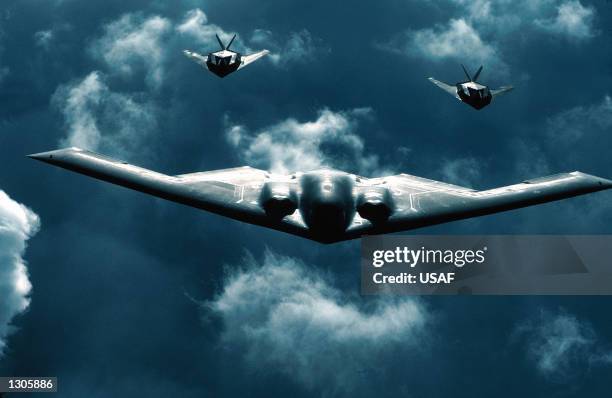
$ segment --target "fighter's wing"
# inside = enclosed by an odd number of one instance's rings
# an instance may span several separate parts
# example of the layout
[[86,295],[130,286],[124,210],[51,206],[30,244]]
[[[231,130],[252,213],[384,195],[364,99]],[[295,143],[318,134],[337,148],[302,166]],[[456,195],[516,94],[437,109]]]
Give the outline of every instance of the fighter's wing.
[[271,176],[265,171],[247,167],[229,169],[172,176],[159,173],[78,148],[70,148],[30,155],[32,158],[99,179],[169,200],[212,212],[244,222],[268,227],[301,236],[308,237],[307,229],[298,211],[280,220],[270,219],[258,202],[263,184],[270,178],[282,178],[282,176]]
[[460,99],[457,93],[457,89],[456,86],[453,86],[437,80],[431,77],[427,79],[437,86],[450,94],[458,99]]
[[347,230],[347,240],[365,234],[372,234],[396,232],[514,209],[562,199],[612,188],[612,181],[579,172],[570,172],[524,181],[518,184],[487,190],[479,191],[404,174],[376,179],[368,180],[366,185],[358,188],[367,191],[371,186],[387,187],[391,194],[395,209],[387,222],[375,227],[367,221],[358,219]]
[[491,92],[492,96],[495,97],[503,94],[513,89],[513,86],[509,85],[507,86],[503,86],[497,89],[492,89]]
[[263,50],[261,51],[253,54],[247,55],[243,55],[241,58],[241,64],[238,69],[240,69],[268,54],[269,54],[269,50]]
[[206,62],[208,61],[208,56],[206,55],[202,55],[188,50],[184,50],[183,52],[186,56],[202,66],[206,66]]

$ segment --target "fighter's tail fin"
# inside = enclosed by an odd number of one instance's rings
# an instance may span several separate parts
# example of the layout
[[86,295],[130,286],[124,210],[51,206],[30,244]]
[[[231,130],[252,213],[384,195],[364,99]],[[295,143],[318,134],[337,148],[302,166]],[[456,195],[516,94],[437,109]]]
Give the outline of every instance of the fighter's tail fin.
[[229,49],[233,42],[236,37],[236,34],[235,34],[227,45],[224,45],[218,34],[215,34],[215,35],[222,50],[229,50]]
[[218,35],[219,34],[215,34],[215,35],[222,50],[226,50],[226,46],[224,45],[222,41]]
[[461,64],[461,66],[468,80],[469,81],[473,81],[470,75],[463,64]]
[[236,37],[236,34],[234,34],[234,35],[228,44],[225,49],[229,50],[229,49],[233,42]]
[[481,72],[482,72],[483,66],[481,65],[479,69],[477,71],[473,77],[472,81],[476,82]]

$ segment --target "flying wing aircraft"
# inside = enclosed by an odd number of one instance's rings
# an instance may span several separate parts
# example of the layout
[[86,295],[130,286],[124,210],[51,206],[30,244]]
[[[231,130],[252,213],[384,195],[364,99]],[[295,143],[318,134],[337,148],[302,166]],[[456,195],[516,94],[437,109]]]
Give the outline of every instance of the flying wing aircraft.
[[224,77],[229,74],[234,72],[244,67],[269,53],[269,51],[265,50],[249,55],[243,55],[237,52],[232,51],[229,49],[236,36],[235,34],[227,45],[224,44],[217,34],[216,37],[221,47],[221,50],[216,52],[212,52],[207,55],[202,55],[188,50],[184,50],[184,54],[189,58],[193,60],[197,63],[208,68],[209,71],[220,77]]
[[460,82],[453,86],[437,80],[432,77],[427,79],[456,98],[478,110],[483,108],[491,103],[492,99],[513,89],[513,86],[503,86],[498,89],[490,89],[486,86],[476,82],[484,66],[481,66],[472,78],[465,67],[461,65],[468,80],[466,81]]
[[248,167],[235,168],[178,175],[167,175],[142,168],[82,149],[69,148],[29,155],[29,157],[102,180],[248,223],[279,230],[323,243],[330,243],[358,238],[364,235],[397,232],[539,204],[612,188],[612,181],[579,172],[564,173],[524,181],[517,184],[481,191],[405,174],[376,178],[367,178],[332,169],[324,169],[288,175],[279,175]]

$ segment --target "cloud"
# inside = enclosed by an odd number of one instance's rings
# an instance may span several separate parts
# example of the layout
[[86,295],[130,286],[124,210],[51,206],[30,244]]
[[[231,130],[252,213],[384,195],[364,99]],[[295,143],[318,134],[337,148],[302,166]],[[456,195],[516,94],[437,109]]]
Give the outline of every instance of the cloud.
[[61,111],[64,116],[68,135],[60,141],[62,146],[74,146],[91,150],[101,150],[120,156],[136,151],[141,152],[144,139],[155,131],[157,126],[155,106],[135,95],[118,93],[111,91],[104,81],[104,77],[99,72],[95,71],[86,76],[83,80],[60,86],[53,95],[52,102],[55,107]]
[[425,29],[413,31],[409,31],[405,33],[406,41],[404,45],[404,50],[408,53],[419,55],[434,60],[443,60],[448,58],[463,59],[467,58],[475,62],[481,62],[490,61],[497,58],[496,49],[483,41],[477,31],[471,26],[469,22],[462,18],[460,19],[451,19],[447,25],[438,25],[432,29]]
[[430,318],[420,303],[414,299],[378,300],[366,309],[360,298],[350,302],[321,274],[296,259],[278,255],[267,251],[262,265],[258,265],[252,257],[247,258],[246,267],[231,274],[226,278],[223,289],[213,300],[205,304],[206,312],[219,316],[223,322],[222,341],[241,352],[245,363],[252,371],[273,374],[281,373],[312,391],[320,391],[324,395],[335,395],[352,392],[362,396],[362,388],[370,388],[372,378],[362,376],[365,370],[387,367],[390,360],[400,353],[405,361],[424,341],[423,330]]
[[443,162],[441,171],[444,181],[454,184],[466,187],[472,187],[477,186],[482,176],[480,171],[484,167],[482,162],[472,157],[467,157],[465,158],[461,158],[449,160]]
[[39,31],[35,32],[34,37],[36,45],[45,49],[48,49],[50,44],[54,37],[54,33],[53,30],[41,30],[43,31]]
[[328,109],[320,110],[316,121],[300,122],[293,117],[251,133],[244,125],[233,124],[226,116],[226,137],[229,144],[238,150],[239,155],[246,163],[278,173],[287,173],[312,170],[325,166],[332,166],[365,174],[380,173],[378,156],[366,154],[366,147],[364,141],[356,132],[360,123],[372,117],[372,110],[368,108],[358,108],[348,111],[334,112]]
[[585,106],[581,105],[561,112],[547,119],[546,133],[549,139],[565,146],[572,145],[585,138],[592,138],[605,139],[609,134],[610,128],[612,128],[612,99],[609,95],[605,95],[601,103]]
[[579,0],[572,0],[561,3],[557,8],[557,14],[554,18],[544,19],[539,19],[535,21],[536,25],[549,32],[578,40],[582,40],[592,38],[595,34],[593,24],[595,12],[594,8],[590,6],[586,7],[581,4]]
[[403,32],[385,44],[376,44],[381,49],[434,61],[445,60],[450,58],[459,61],[467,60],[471,63],[486,63],[495,74],[503,76],[508,75],[508,66],[504,59],[504,49],[508,47],[507,38],[521,36],[519,43],[534,36],[529,33],[535,30],[572,39],[586,40],[595,36],[594,22],[595,9],[589,6],[585,7],[577,0],[519,0],[515,1],[499,0],[447,0],[456,10],[453,15],[446,23],[438,23],[431,27]]
[[597,335],[590,324],[580,320],[574,316],[563,311],[555,313],[541,311],[538,317],[522,323],[515,329],[515,335],[524,339],[526,354],[528,358],[541,375],[554,381],[566,381],[582,373],[591,366],[611,365],[612,352],[603,350]]
[[258,29],[253,32],[249,42],[264,48],[272,50],[269,56],[273,64],[281,66],[296,62],[307,62],[314,59],[317,54],[329,54],[332,50],[323,44],[320,39],[313,37],[311,33],[306,29],[296,32],[291,32],[285,43],[281,43],[276,39],[271,31]]
[[[207,15],[200,9],[194,9],[187,12],[182,22],[176,27],[176,31],[183,35],[186,35],[196,40],[198,46],[207,47],[218,47],[218,43],[215,35],[218,34],[226,44],[234,34],[233,32],[227,32],[217,25],[209,23]],[[237,43],[233,44],[233,47],[240,44]],[[238,36],[236,40],[238,42]]]
[[115,72],[127,77],[135,76],[135,71],[140,70],[146,71],[146,81],[153,87],[158,87],[163,83],[164,38],[170,32],[172,24],[168,19],[158,16],[153,16],[145,18],[137,14],[126,14],[117,20],[106,25],[104,35],[93,43],[91,50],[94,55],[104,61],[111,71]]
[[14,317],[27,309],[30,302],[29,294],[32,287],[29,280],[27,268],[23,257],[26,247],[26,242],[37,233],[40,224],[38,216],[27,207],[11,199],[4,191],[0,190],[0,355],[1,357],[6,346],[6,338],[12,331],[11,321]]

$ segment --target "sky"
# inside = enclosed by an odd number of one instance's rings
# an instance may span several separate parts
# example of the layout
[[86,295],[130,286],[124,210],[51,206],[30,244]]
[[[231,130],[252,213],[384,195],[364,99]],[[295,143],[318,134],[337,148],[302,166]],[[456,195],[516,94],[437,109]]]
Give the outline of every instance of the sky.
[[[575,170],[612,178],[612,4],[605,1],[569,0],[397,0],[340,2],[269,0],[258,1],[4,0],[0,6],[0,345],[0,375],[58,376],[60,397],[352,396],[466,397],[527,395],[537,397],[605,396],[612,367],[612,327],[609,297],[366,297],[359,295],[359,241],[324,245],[181,206],[35,162],[24,155],[67,146],[80,146],[171,175],[248,165],[281,173],[330,166],[372,177],[403,172],[484,190],[544,175]],[[410,232],[425,234],[612,234],[612,195],[602,193]],[[184,48],[204,53],[218,49],[215,32],[226,40],[237,33],[234,49],[247,53],[267,48],[272,54],[221,80],[182,55]],[[462,80],[461,62],[473,71],[484,64],[480,81],[493,87],[511,84],[516,88],[478,112],[431,85],[427,76],[451,83]]]

